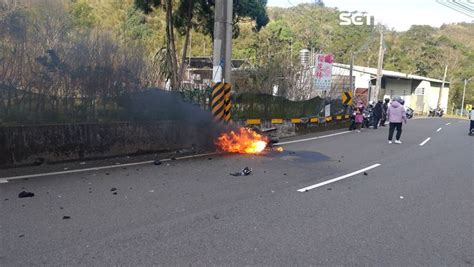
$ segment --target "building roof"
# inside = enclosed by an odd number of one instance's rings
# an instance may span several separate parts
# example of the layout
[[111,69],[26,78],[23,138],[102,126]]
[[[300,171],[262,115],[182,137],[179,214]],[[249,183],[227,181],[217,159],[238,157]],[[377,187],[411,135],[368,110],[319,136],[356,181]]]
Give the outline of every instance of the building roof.
[[[415,80],[421,80],[433,82],[442,83],[443,81],[438,79],[434,79],[432,78],[415,75],[399,72],[387,70],[382,70],[383,76],[389,77],[406,79]],[[372,75],[377,75],[377,70],[376,68],[372,68],[360,66],[353,66],[353,70],[359,72],[366,73]],[[333,66],[340,67],[340,68],[349,69],[350,65],[343,64],[337,63],[333,63]],[[449,82],[445,81],[445,84],[449,84]]]

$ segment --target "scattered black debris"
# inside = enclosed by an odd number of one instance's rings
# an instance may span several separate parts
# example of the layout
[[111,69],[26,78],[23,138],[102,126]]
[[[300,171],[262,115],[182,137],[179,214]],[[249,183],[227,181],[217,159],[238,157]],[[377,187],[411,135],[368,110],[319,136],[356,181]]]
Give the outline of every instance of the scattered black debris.
[[285,176],[288,174],[286,173],[282,174]]
[[110,173],[105,173],[105,175],[110,175]]
[[90,193],[92,193],[92,191],[87,192]]
[[171,157],[171,160],[176,160],[176,158],[175,157]]
[[247,176],[251,174],[252,173],[252,169],[247,167],[246,167],[239,172],[232,173],[229,175],[236,176]]
[[6,198],[5,197],[4,201],[8,201],[10,199]]
[[263,172],[266,173],[266,171]]
[[22,203],[22,207],[25,207],[24,203],[23,205]]
[[63,208],[65,207],[60,207],[61,210],[65,209]]
[[341,162],[341,160],[338,160],[338,162]]
[[63,220],[70,219],[72,217],[68,216],[63,216]]
[[296,152],[292,151],[290,151],[289,154],[292,155],[296,154]]
[[213,218],[217,220],[221,218],[217,215],[219,214],[215,214],[214,213]]
[[213,158],[211,157],[209,157],[208,160],[213,160]]
[[34,195],[34,193],[30,192],[23,191],[19,193],[18,197],[21,198],[33,197]]
[[134,188],[130,187],[130,191],[131,190]]
[[117,192],[114,192],[113,195],[117,195]]
[[369,174],[366,172],[362,173],[366,176]]
[[20,235],[19,234],[19,238],[25,237],[24,236],[24,234]]
[[154,160],[154,165],[160,165],[163,163],[159,160]]
[[48,190],[46,193],[47,194],[49,194]]
[[139,171],[138,167],[136,170],[137,171]]
[[331,190],[333,189],[329,187],[328,189],[327,187],[327,190]]
[[45,161],[45,159],[43,158],[36,158],[33,163],[33,165],[37,166],[42,165]]
[[114,187],[109,190],[113,192],[118,190],[117,189],[117,188]]
[[124,170],[128,169],[126,167],[122,167],[123,171]]

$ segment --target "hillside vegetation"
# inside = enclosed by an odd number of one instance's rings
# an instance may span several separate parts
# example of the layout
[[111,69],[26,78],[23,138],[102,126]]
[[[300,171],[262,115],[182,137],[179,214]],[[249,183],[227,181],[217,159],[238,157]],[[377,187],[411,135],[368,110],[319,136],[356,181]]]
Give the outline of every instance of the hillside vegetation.
[[[14,88],[29,92],[57,96],[81,97],[88,109],[95,111],[101,99],[105,108],[105,99],[119,96],[121,92],[132,91],[151,86],[163,87],[169,75],[169,64],[161,52],[167,47],[166,21],[166,8],[154,7],[146,13],[135,5],[139,0],[110,0],[106,1],[88,0],[26,0],[22,1],[8,0],[4,3],[19,3],[15,5],[0,4],[0,90]],[[235,20],[237,24],[233,46],[233,57],[247,60],[247,78],[236,81],[236,88],[243,92],[270,93],[274,84],[289,90],[294,86],[293,79],[298,71],[298,52],[305,47],[320,52],[334,54],[337,62],[348,64],[353,53],[356,65],[376,67],[379,38],[379,31],[373,26],[339,26],[338,9],[308,4],[288,8],[266,8],[266,14]],[[461,102],[463,79],[474,77],[474,24],[470,23],[449,24],[438,28],[414,25],[404,33],[385,28],[385,69],[442,79],[445,64],[449,66],[447,80],[451,82],[450,107],[459,108]],[[198,13],[191,21],[189,44],[185,57],[197,56],[212,57],[212,34],[209,30],[210,21],[199,21]],[[175,56],[179,65],[182,61],[185,33],[182,27],[175,29]],[[234,1],[234,5],[240,5],[239,12],[250,12],[244,8],[246,2],[266,6],[265,0]],[[474,103],[474,80],[467,87],[466,103]],[[179,14],[180,4],[186,1],[169,1],[174,4],[174,12]],[[8,94],[8,101],[1,102],[13,105]],[[259,21],[258,31],[255,21]]]

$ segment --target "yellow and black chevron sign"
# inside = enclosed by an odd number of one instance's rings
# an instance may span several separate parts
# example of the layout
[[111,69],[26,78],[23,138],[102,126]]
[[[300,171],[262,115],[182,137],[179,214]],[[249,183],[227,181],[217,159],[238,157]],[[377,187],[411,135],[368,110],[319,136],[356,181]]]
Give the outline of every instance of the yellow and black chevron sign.
[[350,105],[352,105],[353,95],[352,97],[352,92],[343,92],[342,97],[342,101],[344,105],[352,106]]
[[231,83],[224,83],[220,82],[212,84],[211,103],[211,109],[213,117],[216,122],[220,121],[224,121],[226,122],[230,121],[231,117],[230,111],[231,109]]

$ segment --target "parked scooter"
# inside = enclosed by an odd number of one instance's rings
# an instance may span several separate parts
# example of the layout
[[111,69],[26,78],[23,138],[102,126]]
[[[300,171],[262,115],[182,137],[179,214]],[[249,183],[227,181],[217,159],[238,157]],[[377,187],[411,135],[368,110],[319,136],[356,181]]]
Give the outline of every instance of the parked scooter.
[[440,108],[439,107],[436,111],[436,116],[441,117],[444,115],[444,110]]
[[442,117],[444,114],[444,110],[440,108],[430,108],[428,116],[431,117]]
[[363,126],[366,128],[373,127],[374,125],[374,119],[373,112],[373,108],[370,107],[365,110],[364,111],[363,115],[364,119]]
[[406,115],[407,119],[409,119],[413,118],[414,112],[414,110],[408,107],[406,107]]

